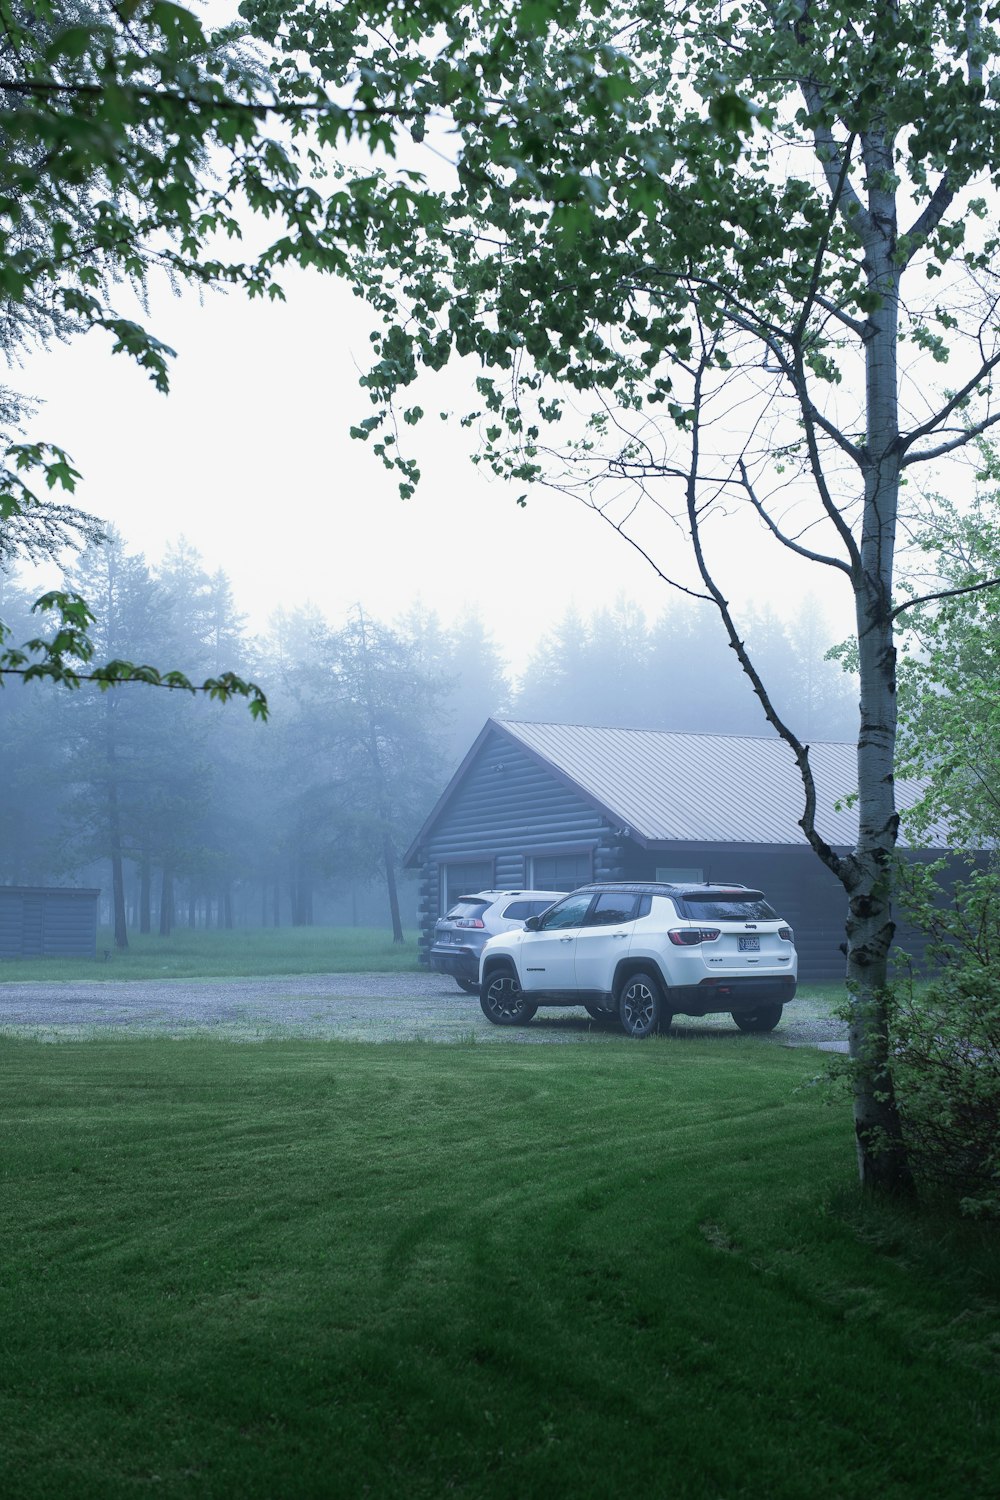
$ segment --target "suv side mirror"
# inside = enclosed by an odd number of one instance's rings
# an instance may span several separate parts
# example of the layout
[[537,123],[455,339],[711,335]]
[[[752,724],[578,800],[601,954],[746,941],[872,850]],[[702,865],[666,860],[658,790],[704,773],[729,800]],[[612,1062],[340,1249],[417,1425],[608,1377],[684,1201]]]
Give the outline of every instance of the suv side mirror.
[[540,919],[538,915],[534,915],[527,918],[524,923],[525,929],[533,931],[538,930]]

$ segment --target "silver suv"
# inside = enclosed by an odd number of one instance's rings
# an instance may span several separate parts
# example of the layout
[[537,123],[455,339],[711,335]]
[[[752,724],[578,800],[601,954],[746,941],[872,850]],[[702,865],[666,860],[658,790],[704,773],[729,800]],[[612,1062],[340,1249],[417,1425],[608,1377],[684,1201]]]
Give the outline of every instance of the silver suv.
[[487,1018],[497,1025],[523,1025],[531,1021],[539,1005],[583,1005],[594,1019],[615,1020],[633,1038],[668,1029],[676,1012],[697,1016],[728,1011],[742,1031],[767,1032],[779,1024],[784,1004],[796,995],[797,961],[793,932],[758,891],[734,884],[684,885],[627,882],[588,885],[564,897],[544,914],[529,919],[523,928],[488,940],[481,954],[480,1003]]
[[434,942],[429,955],[429,969],[452,976],[466,993],[476,993],[479,988],[480,957],[484,945],[490,937],[523,926],[525,920],[543,913],[563,896],[564,892],[526,890],[488,890],[462,896],[435,925]]

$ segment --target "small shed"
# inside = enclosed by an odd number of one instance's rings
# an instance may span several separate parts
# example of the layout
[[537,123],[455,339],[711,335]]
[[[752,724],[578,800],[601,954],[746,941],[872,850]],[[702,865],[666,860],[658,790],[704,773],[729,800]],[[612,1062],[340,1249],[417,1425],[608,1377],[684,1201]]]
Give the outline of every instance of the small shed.
[[99,889],[89,888],[0,886],[0,959],[44,957],[96,957],[96,945]]
[[[464,892],[489,888],[571,889],[593,880],[732,881],[759,888],[795,930],[803,981],[843,979],[844,889],[808,846],[798,822],[804,804],[801,783],[791,751],[778,737],[723,736],[489,719],[404,857],[406,867],[421,869],[421,955],[426,960],[436,918]],[[848,799],[856,786],[856,749],[852,744],[826,742],[809,750],[819,793],[817,827],[831,846],[846,851],[856,841],[857,819]],[[916,783],[897,782],[897,806],[906,808],[922,790]],[[929,852],[938,853],[947,845],[943,836]]]

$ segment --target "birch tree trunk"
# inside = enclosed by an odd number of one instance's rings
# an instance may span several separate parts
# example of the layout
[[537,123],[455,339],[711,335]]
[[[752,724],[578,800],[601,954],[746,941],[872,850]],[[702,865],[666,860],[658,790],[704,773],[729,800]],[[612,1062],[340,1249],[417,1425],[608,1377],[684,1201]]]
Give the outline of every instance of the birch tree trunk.
[[898,828],[894,780],[897,723],[896,660],[892,620],[893,575],[900,475],[897,360],[900,277],[895,261],[897,225],[891,144],[881,130],[862,141],[868,180],[868,212],[864,228],[864,271],[873,303],[864,337],[867,426],[863,453],[864,501],[860,555],[853,574],[859,656],[860,718],[857,746],[859,830],[854,856],[844,868],[849,907],[847,925],[847,976],[852,995],[850,1046],[854,1067],[854,1119],[860,1176],[863,1186],[906,1196],[914,1192],[894,1092],[889,1054],[888,959],[893,937],[893,871]]

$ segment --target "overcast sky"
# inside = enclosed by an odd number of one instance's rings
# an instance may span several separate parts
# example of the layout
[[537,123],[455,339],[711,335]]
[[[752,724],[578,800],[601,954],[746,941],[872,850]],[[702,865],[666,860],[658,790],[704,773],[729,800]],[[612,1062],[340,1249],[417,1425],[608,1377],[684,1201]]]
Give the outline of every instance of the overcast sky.
[[[349,438],[349,428],[371,410],[357,380],[369,361],[370,314],[345,286],[329,278],[295,271],[286,277],[287,303],[248,302],[240,293],[174,296],[161,287],[154,297],[149,322],[155,333],[177,350],[170,395],[164,398],[125,356],[111,357],[109,340],[100,330],[32,357],[20,375],[23,389],[45,400],[32,432],[67,447],[83,477],[78,503],[119,527],[129,545],[154,562],[182,534],[201,552],[209,568],[224,567],[253,628],[261,629],[274,609],[312,601],[335,625],[356,601],[387,621],[420,602],[450,623],[469,609],[478,611],[517,671],[535,642],[571,604],[586,616],[623,593],[655,616],[672,597],[647,564],[580,503],[539,486],[524,510],[514,502],[522,489],[492,481],[469,462],[475,434],[437,418],[437,410],[470,404],[471,369],[453,371],[423,391],[424,407],[434,413],[413,440],[425,475],[415,497],[406,502],[369,447]],[[752,523],[750,529],[733,526],[724,576],[733,599],[766,604],[788,617],[817,586],[834,635],[849,627],[847,590],[770,547]]]
[[[176,352],[166,398],[127,357],[110,355],[110,339],[101,331],[36,354],[11,381],[45,402],[29,434],[65,447],[84,476],[76,497],[80,505],[119,527],[127,543],[155,564],[181,535],[200,551],[209,569],[224,568],[252,628],[260,631],[276,608],[311,602],[336,626],[356,601],[387,622],[420,603],[450,624],[469,610],[478,612],[516,673],[523,667],[535,643],[572,605],[585,617],[624,594],[653,618],[677,599],[641,557],[580,503],[548,488],[533,488],[526,509],[515,504],[525,485],[505,486],[471,464],[477,435],[436,413],[475,406],[472,362],[427,379],[418,396],[430,417],[417,429],[404,429],[424,476],[413,499],[400,501],[397,478],[348,429],[373,411],[357,380],[370,364],[373,315],[343,282],[292,268],[281,272],[287,302],[248,301],[239,291],[173,294],[163,281],[152,283],[149,313],[131,303],[128,288],[115,288],[115,310],[143,321]],[[852,629],[851,593],[842,576],[801,562],[768,539],[758,521],[729,521],[712,554],[721,585],[736,608],[758,604],[791,619],[813,595],[829,619],[831,642]],[[670,532],[656,535],[654,561],[669,572],[681,571],[682,539]],[[433,180],[448,176],[441,153],[426,145],[411,163]],[[233,0],[210,0],[204,12],[215,23],[230,19]],[[274,236],[275,226],[247,223],[251,241]]]
[[[471,364],[428,379],[418,397],[431,416],[416,432],[404,428],[424,475],[416,496],[406,502],[370,447],[349,438],[349,427],[372,411],[357,379],[370,363],[371,314],[345,284],[313,272],[283,271],[288,302],[247,301],[239,292],[173,295],[163,283],[153,285],[149,315],[130,307],[127,289],[116,289],[116,310],[138,316],[175,351],[171,395],[164,398],[126,357],[110,355],[110,341],[102,331],[34,355],[11,381],[45,402],[28,435],[62,444],[84,475],[77,501],[120,529],[129,545],[157,563],[170,543],[183,536],[200,551],[210,571],[222,566],[253,629],[263,629],[274,610],[310,602],[336,625],[357,601],[382,620],[391,620],[419,604],[437,611],[446,626],[470,609],[479,613],[516,672],[521,670],[535,643],[571,605],[584,616],[624,595],[654,617],[676,598],[643,560],[594,515],[563,494],[537,487],[523,511],[514,502],[525,486],[506,487],[470,464],[476,434],[435,416],[442,409],[462,411],[473,405]],[[711,561],[738,617],[755,604],[792,620],[811,596],[824,609],[831,641],[841,639],[854,625],[850,589],[842,574],[800,561],[769,539],[758,520],[733,516],[713,536]],[[682,571],[683,539],[668,529],[655,533],[652,558],[667,571]],[[412,164],[435,178],[448,171],[427,142]],[[235,0],[210,0],[204,12],[215,23],[231,18]],[[848,380],[838,391],[845,409],[857,406]],[[903,397],[924,400],[923,380]]]

